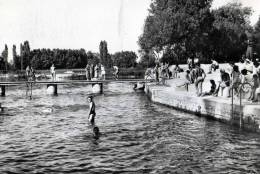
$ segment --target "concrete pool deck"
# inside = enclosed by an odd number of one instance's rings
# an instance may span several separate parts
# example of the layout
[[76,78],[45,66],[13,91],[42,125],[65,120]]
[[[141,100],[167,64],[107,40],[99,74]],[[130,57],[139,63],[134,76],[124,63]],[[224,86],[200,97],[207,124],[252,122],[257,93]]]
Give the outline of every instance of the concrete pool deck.
[[[215,119],[229,124],[236,125],[240,126],[246,129],[255,131],[260,132],[260,103],[251,103],[247,101],[246,97],[242,100],[242,104],[240,107],[240,101],[238,97],[234,97],[233,104],[232,108],[232,99],[225,97],[217,97],[211,96],[197,97],[194,84],[189,85],[189,89],[190,90],[186,91],[185,87],[176,87],[183,84],[184,74],[185,73],[181,73],[179,78],[167,80],[167,85],[162,85],[148,84],[145,90],[151,101],[171,107],[175,109],[182,110],[186,112],[192,113],[197,115]],[[218,82],[219,76],[219,71],[209,74],[208,73],[203,86],[203,92],[210,90],[210,85],[209,80],[213,79]],[[204,72],[208,72],[206,68],[203,68],[207,71]]]

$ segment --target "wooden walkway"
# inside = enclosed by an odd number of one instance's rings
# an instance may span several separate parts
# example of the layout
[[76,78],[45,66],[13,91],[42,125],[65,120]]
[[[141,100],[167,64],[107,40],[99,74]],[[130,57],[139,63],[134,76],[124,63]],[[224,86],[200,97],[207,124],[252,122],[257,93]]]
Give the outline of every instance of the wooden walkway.
[[136,83],[140,82],[143,83],[152,82],[155,80],[136,79],[121,79],[117,80],[96,80],[92,81],[84,80],[74,80],[56,81],[26,81],[8,82],[9,81],[4,82],[0,82],[0,87],[1,91],[0,96],[5,96],[6,92],[6,87],[13,86],[26,86],[26,88],[31,90],[31,94],[32,92],[32,87],[35,85],[47,85],[47,87],[48,89],[51,85],[54,89],[53,94],[56,95],[58,94],[58,85],[63,85],[78,84],[95,85],[95,84],[100,86],[99,87],[98,91],[101,93],[103,92],[103,85],[109,83]]
[[29,83],[37,84],[41,85],[42,84],[53,84],[60,85],[77,84],[92,84],[115,83],[138,83],[138,82],[142,83],[153,82],[153,80],[137,79],[120,79],[118,80],[97,80],[93,81],[83,80],[75,80],[57,81],[26,81],[8,82],[9,81],[4,82],[0,82],[0,86],[14,86],[25,85]]

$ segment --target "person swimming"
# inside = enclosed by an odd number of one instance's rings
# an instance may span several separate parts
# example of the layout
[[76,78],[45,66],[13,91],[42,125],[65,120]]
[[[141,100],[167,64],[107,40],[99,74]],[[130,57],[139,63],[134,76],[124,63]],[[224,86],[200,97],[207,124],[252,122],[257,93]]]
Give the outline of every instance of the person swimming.
[[96,125],[93,129],[93,137],[96,139],[98,139],[100,135],[100,132],[98,127]]
[[93,96],[89,96],[88,98],[89,104],[89,114],[88,119],[91,124],[94,125],[96,113],[95,110],[95,104],[93,100]]

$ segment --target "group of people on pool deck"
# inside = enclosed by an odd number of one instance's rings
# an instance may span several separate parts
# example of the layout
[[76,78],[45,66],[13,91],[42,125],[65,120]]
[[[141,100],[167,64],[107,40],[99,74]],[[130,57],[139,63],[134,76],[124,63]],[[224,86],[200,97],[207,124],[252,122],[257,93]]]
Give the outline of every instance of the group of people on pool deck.
[[94,79],[92,78],[99,79],[103,79],[104,81],[106,73],[104,65],[100,64],[101,63],[94,65],[95,64],[90,64],[88,63],[85,68],[86,74],[86,79],[89,80]]
[[[104,80],[106,79],[106,75],[105,66],[99,63],[95,65],[91,64],[88,63],[85,68],[86,74],[86,79],[88,80],[97,79],[101,80],[100,79]],[[54,64],[52,64],[51,68],[50,66],[50,71],[52,79],[54,82],[56,79],[56,73]],[[117,66],[113,66],[113,70],[114,70],[113,74],[115,79],[118,79],[119,69]]]
[[[30,65],[28,65],[25,70],[25,73],[27,81],[35,81],[36,79],[35,73],[35,69]],[[56,76],[55,67],[53,63],[51,67],[50,66],[50,71],[52,78],[53,81],[56,80]]]
[[[239,63],[229,63],[229,66],[224,69],[220,69],[219,63],[212,58],[208,73],[206,74],[205,69],[201,68],[199,59],[194,59],[192,63],[192,59],[188,58],[187,61],[188,68],[185,72],[184,81],[185,82],[178,86],[177,87],[185,86],[188,91],[188,87],[191,83],[195,85],[196,91],[197,96],[206,96],[210,95],[217,96],[224,96],[224,90],[227,97],[230,97],[233,90],[233,94],[238,97],[244,84],[248,84],[251,88],[250,93],[248,100],[252,102],[258,101],[258,96],[260,93],[260,71],[259,60],[252,61],[243,57]],[[174,68],[168,64],[159,63],[153,68],[148,68],[145,73],[145,78],[151,78],[156,80],[157,84],[159,84],[161,78],[162,84],[165,84],[165,80],[172,77],[175,78],[179,78],[179,73],[183,72],[182,67],[181,69],[177,63]],[[208,74],[216,73],[219,68],[219,75],[215,78],[210,80],[210,87],[209,91],[203,91],[203,86],[205,79]]]
[[[86,66],[85,70],[86,72],[86,78],[87,80],[98,79],[105,80],[106,78],[106,73],[105,66],[100,63],[96,64],[97,65],[91,64],[88,63]],[[113,66],[113,70],[114,70],[113,74],[115,79],[118,79],[119,69],[117,66]]]
[[190,66],[190,63],[188,58],[188,70],[185,71],[185,80],[184,85],[188,90],[188,85],[194,83],[196,88],[196,93],[198,96],[202,95],[202,85],[206,77],[206,73],[205,73],[204,69],[201,68],[199,61],[196,61],[194,64],[194,66]]
[[[223,92],[226,87],[228,91],[227,97],[230,97],[233,89],[235,95],[238,96],[243,84],[247,83],[251,86],[250,95],[248,99],[249,101],[256,102],[258,99],[258,95],[260,92],[259,84],[260,80],[260,68],[259,64],[257,60],[253,62],[248,59],[242,59],[239,64],[235,64],[231,63],[229,64],[229,68],[225,69],[220,69],[220,79],[217,85],[214,79],[211,79],[210,82],[211,87],[209,91],[205,92],[202,92],[202,85],[206,76],[206,74],[202,68],[200,68],[200,63],[195,63],[195,68],[191,68],[186,71],[185,77],[185,81],[186,85],[194,83],[196,88],[196,92],[198,96],[204,96],[209,95],[218,96],[220,90],[221,90],[220,95],[223,96]],[[219,65],[216,60],[212,60],[212,64],[209,66],[209,70],[208,74],[210,74],[218,69],[219,69]]]
[[173,75],[171,71],[169,69],[169,63],[156,63],[155,67],[153,68],[147,68],[145,72],[145,79],[155,79],[157,84],[159,84],[161,82],[163,84],[165,84],[165,80],[168,79],[170,79]]

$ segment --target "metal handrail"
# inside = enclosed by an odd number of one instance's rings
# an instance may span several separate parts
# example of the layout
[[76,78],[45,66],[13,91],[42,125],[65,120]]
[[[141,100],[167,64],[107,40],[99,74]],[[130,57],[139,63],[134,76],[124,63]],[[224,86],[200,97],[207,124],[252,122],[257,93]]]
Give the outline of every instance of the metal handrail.
[[[239,95],[240,101],[239,100],[240,114],[240,127],[242,127],[243,118],[242,109],[242,93],[245,92],[247,92],[243,90],[243,89],[245,85],[249,85],[251,88],[252,86],[253,85],[248,82],[240,83],[242,82],[237,82],[233,84],[237,84],[240,85],[239,89],[238,93],[239,91]],[[233,120],[234,107],[233,104],[234,106],[234,97],[233,92],[234,88],[233,86],[235,85],[232,85],[231,90],[231,95],[232,97],[231,98],[232,100],[231,101],[232,107],[231,116]]]

